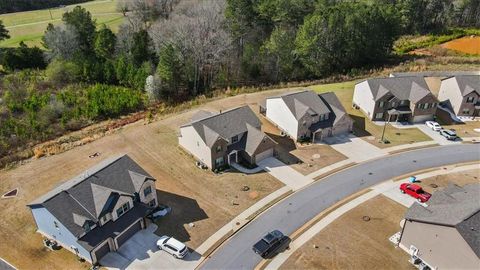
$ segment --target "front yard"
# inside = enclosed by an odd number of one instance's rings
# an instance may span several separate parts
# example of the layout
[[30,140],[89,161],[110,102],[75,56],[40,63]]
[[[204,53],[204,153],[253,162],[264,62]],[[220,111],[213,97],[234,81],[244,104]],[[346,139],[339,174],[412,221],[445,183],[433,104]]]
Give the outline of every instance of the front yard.
[[[396,247],[387,239],[392,235],[400,230],[400,220],[407,208],[381,195],[379,195],[346,213],[325,228],[290,256],[280,269],[415,269],[408,263],[408,255],[402,250]],[[368,216],[370,221],[364,221],[364,216]]]
[[387,125],[384,136],[390,143],[388,144],[378,143],[382,136],[383,126],[376,125],[369,120],[365,118],[364,114],[359,110],[353,109],[352,104],[353,94],[356,81],[351,81],[349,82],[311,86],[312,89],[319,93],[334,91],[335,93],[350,116],[354,121],[354,127],[353,131],[355,135],[380,148],[384,148],[398,145],[432,140],[428,136],[416,128],[402,129],[398,129],[390,125]]

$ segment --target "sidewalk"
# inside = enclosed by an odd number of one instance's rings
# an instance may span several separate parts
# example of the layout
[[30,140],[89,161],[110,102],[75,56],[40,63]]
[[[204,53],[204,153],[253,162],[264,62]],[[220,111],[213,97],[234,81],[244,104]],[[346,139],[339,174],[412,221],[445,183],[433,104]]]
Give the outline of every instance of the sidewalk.
[[299,189],[313,182],[313,179],[303,175],[291,167],[285,164],[274,157],[270,157],[265,159],[258,162],[258,166],[262,168],[274,177],[288,186],[294,191]]
[[[277,269],[297,250],[309,240],[342,215],[364,202],[380,194],[382,194],[387,197],[396,201],[407,207],[409,207],[415,200],[410,203],[402,197],[400,201],[398,196],[390,196],[393,187],[397,192],[399,182],[406,182],[410,178],[406,178],[395,181],[390,180],[373,187],[371,191],[363,195],[352,200],[336,209],[319,221],[309,229],[303,233],[297,238],[290,243],[290,249],[277,255],[264,269]],[[421,174],[416,176],[419,180],[439,175],[447,174],[465,171],[479,168],[479,164],[473,164],[457,167],[445,167],[448,169],[439,169],[434,171]]]

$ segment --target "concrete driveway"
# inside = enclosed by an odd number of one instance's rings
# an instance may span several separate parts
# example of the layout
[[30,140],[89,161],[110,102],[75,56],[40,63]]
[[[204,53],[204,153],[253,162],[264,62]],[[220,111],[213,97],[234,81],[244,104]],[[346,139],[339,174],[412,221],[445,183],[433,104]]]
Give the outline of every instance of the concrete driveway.
[[133,269],[137,270],[160,269],[194,269],[197,265],[201,256],[192,250],[184,259],[177,259],[168,253],[157,249],[156,242],[160,237],[153,233],[157,228],[156,224],[151,224],[144,230],[139,231],[120,247],[118,251],[109,253],[100,260],[101,265],[109,269]]
[[379,148],[367,142],[362,139],[350,134],[347,135],[342,135],[330,137],[324,139],[324,143],[328,144],[337,151],[348,157],[351,160],[355,162],[360,162],[371,159],[383,156],[386,154]]
[[280,181],[294,190],[300,189],[314,180],[303,175],[291,167],[285,164],[274,157],[270,157],[262,160],[256,164],[267,172]]
[[416,124],[415,126],[421,131],[431,138],[440,145],[446,145],[457,144],[461,143],[461,139],[457,139],[457,141],[451,141],[446,139],[445,137],[441,136],[439,132],[435,131],[423,124]]

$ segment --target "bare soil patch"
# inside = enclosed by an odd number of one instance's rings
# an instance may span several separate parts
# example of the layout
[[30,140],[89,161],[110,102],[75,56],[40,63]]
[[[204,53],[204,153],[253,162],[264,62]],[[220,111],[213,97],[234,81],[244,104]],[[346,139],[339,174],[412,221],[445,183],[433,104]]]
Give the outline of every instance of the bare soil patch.
[[444,188],[450,184],[450,183],[455,184],[461,186],[472,183],[480,183],[480,167],[479,169],[471,170],[455,173],[440,175],[424,179],[419,179],[421,182],[416,183],[419,185],[427,192],[432,193],[436,191]]
[[476,36],[466,36],[468,37],[464,37],[447,42],[441,45],[442,47],[453,50],[468,54],[479,55],[480,53],[480,37]]
[[[57,155],[41,158],[10,170],[0,171],[0,195],[16,187],[23,191],[16,198],[0,201],[0,255],[20,269],[80,269],[87,268],[86,264],[79,263],[73,254],[64,250],[48,252],[43,249],[40,235],[35,232],[36,226],[26,204],[54,187],[64,180],[70,179],[103,159],[120,154],[128,154],[157,180],[156,184],[159,194],[159,202],[172,206],[172,214],[161,222],[158,233],[169,234],[186,242],[189,247],[195,248],[235,216],[265,196],[284,185],[266,173],[251,175],[232,173],[216,175],[209,171],[203,171],[195,166],[195,160],[178,146],[176,127],[183,123],[184,115],[171,118],[146,125],[141,122],[135,123],[120,129],[114,133],[87,144]],[[250,193],[254,191],[259,195],[255,197],[249,196],[249,192],[241,191],[244,184],[250,187]],[[88,157],[97,152],[101,154],[93,159]],[[187,226],[193,222],[195,227]]]
[[[395,247],[387,238],[400,230],[399,222],[407,208],[380,195],[351,210],[333,222],[299,249],[282,265],[280,269],[415,269],[408,263],[408,255],[400,249]],[[364,221],[365,216],[370,217],[369,221]]]

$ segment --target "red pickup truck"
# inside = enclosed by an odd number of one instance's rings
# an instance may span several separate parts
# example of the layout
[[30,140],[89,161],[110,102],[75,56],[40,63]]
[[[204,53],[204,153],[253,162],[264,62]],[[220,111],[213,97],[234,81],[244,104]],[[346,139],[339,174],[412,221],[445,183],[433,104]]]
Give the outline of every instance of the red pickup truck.
[[400,185],[400,192],[408,194],[416,199],[420,202],[423,203],[429,200],[431,196],[431,194],[427,192],[426,192],[419,186],[415,184],[404,183]]

